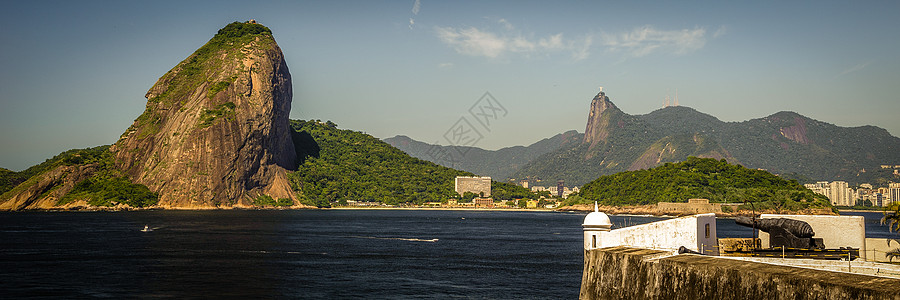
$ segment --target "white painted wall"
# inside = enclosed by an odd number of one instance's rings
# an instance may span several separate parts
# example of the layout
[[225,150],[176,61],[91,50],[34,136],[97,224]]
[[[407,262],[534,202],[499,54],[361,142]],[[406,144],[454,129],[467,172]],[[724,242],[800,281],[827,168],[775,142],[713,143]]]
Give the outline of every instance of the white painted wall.
[[715,214],[710,213],[683,217],[627,227],[608,231],[585,231],[585,249],[593,249],[592,236],[597,235],[597,248],[620,246],[629,246],[641,248],[669,250],[676,250],[682,246],[695,251],[710,255],[718,255]]
[[[773,218],[786,218],[808,222],[815,233],[814,238],[822,238],[826,248],[852,247],[860,249],[860,257],[866,260],[865,224],[864,217],[860,216],[835,216],[813,215],[791,215],[761,214],[760,219]],[[759,236],[762,249],[769,247],[769,234],[759,230]]]
[[896,258],[891,259],[886,256],[886,253],[895,249],[900,248],[900,239],[872,238],[866,238],[866,250],[867,254],[866,258],[868,261],[881,262],[898,262],[900,259]]

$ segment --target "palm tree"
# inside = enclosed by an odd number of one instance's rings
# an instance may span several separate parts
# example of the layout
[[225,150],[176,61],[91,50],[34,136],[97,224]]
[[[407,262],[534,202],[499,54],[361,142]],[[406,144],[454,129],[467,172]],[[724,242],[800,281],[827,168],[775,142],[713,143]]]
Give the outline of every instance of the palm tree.
[[889,206],[885,207],[884,215],[881,219],[881,225],[887,223],[889,227],[889,231],[893,232],[894,229],[900,231],[900,202],[892,202]]
[[885,253],[886,258],[890,259],[889,260],[889,262],[892,262],[893,258],[898,257],[900,257],[900,248],[895,248]]
[[[886,222],[889,227],[889,231],[893,232],[894,229],[900,231],[900,202],[894,202],[885,208],[884,215],[881,219],[881,223],[883,226]],[[892,262],[893,258],[900,257],[900,248],[895,248],[885,253],[886,258],[887,258]],[[900,244],[900,241],[893,239],[887,239],[888,246],[890,247],[891,240]]]

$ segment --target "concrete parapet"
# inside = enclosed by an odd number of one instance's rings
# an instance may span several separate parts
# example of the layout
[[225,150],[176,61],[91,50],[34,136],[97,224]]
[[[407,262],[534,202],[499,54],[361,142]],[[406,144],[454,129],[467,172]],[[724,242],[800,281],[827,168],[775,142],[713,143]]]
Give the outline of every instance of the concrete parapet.
[[830,271],[852,273],[856,274],[895,278],[900,280],[900,265],[888,264],[857,260],[851,261],[811,259],[783,258],[757,257],[726,257],[724,258],[788,266]]
[[866,250],[866,260],[877,262],[889,262],[896,261],[900,262],[900,257],[895,257],[892,259],[887,256],[887,253],[900,248],[900,240],[896,239],[876,238],[865,238]]
[[900,284],[900,279],[803,268],[710,256],[687,254],[670,256],[667,251],[623,247],[611,247],[585,251],[585,257],[580,299],[900,299],[897,288]]
[[[854,247],[860,250],[860,257],[866,260],[865,222],[863,216],[835,216],[813,215],[791,215],[761,214],[760,219],[773,218],[785,218],[803,221],[808,223],[812,228],[815,233],[814,238],[822,238],[826,248]],[[769,234],[765,232],[759,231],[759,236],[762,248],[769,248]]]
[[[723,203],[709,203],[709,199],[689,199],[688,203],[662,202],[657,202],[657,209],[662,212],[679,214],[677,213],[690,214],[717,213],[722,213]],[[732,209],[736,208],[738,204],[724,204]]]

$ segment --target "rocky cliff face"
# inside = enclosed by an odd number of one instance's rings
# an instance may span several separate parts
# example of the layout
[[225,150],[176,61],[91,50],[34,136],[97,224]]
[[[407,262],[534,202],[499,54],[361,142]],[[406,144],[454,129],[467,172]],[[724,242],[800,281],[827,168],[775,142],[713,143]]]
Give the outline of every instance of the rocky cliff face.
[[115,154],[116,164],[133,182],[145,185],[160,196],[159,206],[174,208],[194,208],[240,206],[248,205],[260,195],[297,200],[286,178],[287,171],[296,168],[296,154],[292,143],[288,118],[291,106],[291,77],[281,51],[268,28],[254,22],[242,23],[235,22],[222,29],[206,44],[160,78],[146,94],[147,108],[111,149]]
[[610,124],[615,113],[622,113],[609,99],[602,91],[593,98],[591,103],[588,120],[585,131],[584,139],[584,143],[589,144],[592,150],[598,143],[607,141],[611,128]]

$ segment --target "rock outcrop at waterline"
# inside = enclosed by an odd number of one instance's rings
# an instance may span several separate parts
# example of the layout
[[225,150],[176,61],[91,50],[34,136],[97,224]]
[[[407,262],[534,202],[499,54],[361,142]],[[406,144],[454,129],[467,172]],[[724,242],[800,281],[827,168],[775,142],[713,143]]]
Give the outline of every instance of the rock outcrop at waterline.
[[60,166],[42,174],[34,177],[19,185],[21,187],[15,193],[11,193],[4,198],[0,198],[0,210],[44,209],[51,209],[57,206],[64,195],[72,191],[76,183],[88,178],[96,172],[98,168],[96,163],[68,166]]
[[115,156],[117,168],[135,183],[142,184],[159,194],[159,206],[170,208],[191,208],[247,206],[258,196],[267,195],[275,199],[291,198],[296,205],[296,198],[286,177],[288,171],[295,168],[297,160],[288,120],[292,99],[291,77],[283,55],[269,29],[254,22],[241,23],[235,22],[222,29],[207,43],[160,78],[146,94],[147,106],[144,112],[111,148]]

